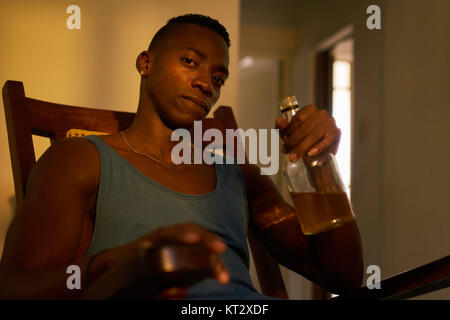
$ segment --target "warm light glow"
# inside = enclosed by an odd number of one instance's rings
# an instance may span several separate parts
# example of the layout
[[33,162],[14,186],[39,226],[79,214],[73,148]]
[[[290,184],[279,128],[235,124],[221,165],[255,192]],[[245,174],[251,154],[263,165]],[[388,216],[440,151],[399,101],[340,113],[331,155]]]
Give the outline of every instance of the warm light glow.
[[333,116],[335,118],[337,126],[341,129],[341,138],[338,152],[336,158],[347,194],[350,198],[351,157],[351,64],[346,61],[341,61],[337,60],[333,64]]
[[173,255],[171,251],[166,249],[163,249],[161,252],[163,265],[162,263],[162,265],[163,271],[167,272],[171,272],[173,271],[175,267],[174,263],[174,259]]
[[246,56],[240,60],[240,67],[244,69],[247,68],[251,67],[254,63],[254,58],[250,56]]
[[335,61],[333,65],[333,88],[338,89],[349,89],[350,87],[350,81],[351,77],[350,68],[350,63],[345,61]]

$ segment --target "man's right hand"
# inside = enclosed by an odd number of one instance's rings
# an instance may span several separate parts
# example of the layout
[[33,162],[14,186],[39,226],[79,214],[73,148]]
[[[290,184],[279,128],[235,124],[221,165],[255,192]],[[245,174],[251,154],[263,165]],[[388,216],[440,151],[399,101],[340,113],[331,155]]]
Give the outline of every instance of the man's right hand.
[[[106,250],[93,257],[93,259],[88,271],[90,282],[93,283],[109,270],[123,261],[139,254],[144,250],[149,250],[160,247],[167,244],[177,244],[188,245],[180,249],[188,251],[195,246],[203,247],[206,250],[197,250],[195,256],[190,255],[188,259],[200,261],[204,261],[209,265],[198,265],[199,271],[210,270],[209,274],[213,277],[220,283],[225,284],[229,282],[229,274],[227,269],[218,255],[222,253],[226,250],[226,245],[218,237],[199,225],[191,223],[162,227],[151,232],[126,245]],[[179,299],[186,298],[187,294],[187,287],[183,286],[182,283],[178,284],[171,281],[165,289],[156,296],[157,299]],[[190,273],[197,271],[190,269]],[[172,258],[177,261],[177,256]],[[152,270],[147,270],[150,275]]]

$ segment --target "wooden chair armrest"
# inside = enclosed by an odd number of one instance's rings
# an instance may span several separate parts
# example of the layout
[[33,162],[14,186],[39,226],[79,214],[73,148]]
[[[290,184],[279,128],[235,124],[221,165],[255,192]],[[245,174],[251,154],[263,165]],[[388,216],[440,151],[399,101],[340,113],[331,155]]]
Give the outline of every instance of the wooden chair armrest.
[[205,253],[206,248],[199,245],[168,244],[156,248],[148,249],[143,249],[135,255],[112,268],[92,283],[80,299],[85,300],[122,299],[152,299],[159,292],[166,288],[177,286],[189,286],[207,277],[211,277],[211,261],[208,254]]
[[364,287],[348,294],[341,295],[331,300],[369,300],[406,299],[411,298],[441,289],[445,288],[450,286],[450,255],[446,257],[422,266],[412,269],[391,277],[382,280],[380,289],[371,289]]

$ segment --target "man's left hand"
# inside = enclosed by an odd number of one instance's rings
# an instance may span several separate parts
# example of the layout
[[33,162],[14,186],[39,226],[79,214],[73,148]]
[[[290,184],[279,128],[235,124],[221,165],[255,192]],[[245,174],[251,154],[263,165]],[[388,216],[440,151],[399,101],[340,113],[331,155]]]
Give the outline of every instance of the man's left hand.
[[290,153],[289,160],[295,161],[305,155],[314,156],[327,152],[336,153],[338,149],[341,134],[341,130],[336,126],[335,119],[329,115],[327,111],[322,109],[320,110],[311,105],[307,105],[295,114],[290,123],[282,117],[276,119],[275,127],[280,130],[280,135],[284,143],[282,147],[282,152],[286,154]]

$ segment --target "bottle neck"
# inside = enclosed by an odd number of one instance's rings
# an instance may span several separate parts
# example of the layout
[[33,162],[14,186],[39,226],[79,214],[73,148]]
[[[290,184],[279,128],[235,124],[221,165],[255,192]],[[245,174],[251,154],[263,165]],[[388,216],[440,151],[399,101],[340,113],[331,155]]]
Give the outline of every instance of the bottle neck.
[[286,108],[282,111],[283,117],[289,122],[291,121],[294,116],[300,109],[298,105],[294,105]]

